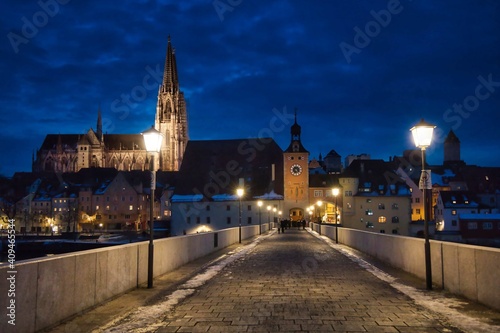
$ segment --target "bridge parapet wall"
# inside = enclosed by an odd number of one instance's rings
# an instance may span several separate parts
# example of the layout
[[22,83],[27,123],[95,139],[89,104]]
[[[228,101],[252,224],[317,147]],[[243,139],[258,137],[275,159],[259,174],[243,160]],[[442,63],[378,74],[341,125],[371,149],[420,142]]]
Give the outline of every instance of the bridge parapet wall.
[[[431,240],[431,260],[433,284],[453,293],[483,304],[500,311],[500,289],[498,279],[500,275],[500,249],[441,241]],[[403,236],[375,233],[339,227],[338,231],[339,243],[351,247],[425,280],[424,239]],[[318,231],[320,226],[322,235],[335,240],[335,226],[313,224],[312,229]]]
[[[16,262],[14,269],[5,264],[0,267],[0,316],[0,332],[19,332],[23,333],[34,332],[53,326],[74,315],[135,288],[147,282],[148,248],[148,241],[53,256],[47,258],[27,260]],[[161,276],[191,261],[238,242],[239,238],[239,227],[211,232],[154,240],[154,277]],[[242,240],[259,234],[259,226],[242,226]],[[15,326],[8,324],[9,303],[12,298],[15,302]],[[15,286],[15,297],[7,297],[12,286]],[[6,279],[11,275],[15,275],[15,285]],[[263,232],[269,229],[269,224],[262,224]],[[8,273],[13,270],[15,274]]]

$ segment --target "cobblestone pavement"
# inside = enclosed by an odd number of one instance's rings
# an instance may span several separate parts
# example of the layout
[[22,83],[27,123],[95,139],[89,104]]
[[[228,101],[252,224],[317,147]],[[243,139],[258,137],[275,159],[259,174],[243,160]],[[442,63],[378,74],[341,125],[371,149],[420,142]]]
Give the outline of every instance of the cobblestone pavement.
[[248,253],[224,268],[169,311],[155,332],[159,333],[172,332],[446,332],[463,332],[448,323],[445,319],[417,304],[407,296],[373,275],[305,230],[289,230],[282,234],[274,233],[261,242]]

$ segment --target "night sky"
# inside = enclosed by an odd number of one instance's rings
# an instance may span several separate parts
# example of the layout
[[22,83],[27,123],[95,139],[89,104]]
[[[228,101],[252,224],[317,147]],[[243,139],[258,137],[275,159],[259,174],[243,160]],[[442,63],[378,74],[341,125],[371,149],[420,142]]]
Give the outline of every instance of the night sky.
[[50,0],[32,1],[5,0],[1,2],[0,47],[1,89],[0,174],[10,176],[16,171],[30,171],[32,151],[40,147],[47,133],[84,133],[91,127],[95,129],[98,107],[102,110],[104,131],[108,133],[139,133],[154,124],[158,85],[161,80],[169,34],[176,52],[180,84],[187,100],[190,139],[199,140],[272,136],[284,150],[289,142],[294,109],[298,108],[298,121],[302,128],[302,142],[313,158],[335,149],[344,159],[347,155],[366,153],[372,157],[386,159],[414,147],[409,129],[422,118],[438,126],[436,138],[428,154],[429,163],[442,164],[442,142],[451,128],[461,140],[462,158],[469,165],[500,166],[500,2],[492,0],[433,1],[429,0],[347,1],[262,1],[237,0],[155,1]]

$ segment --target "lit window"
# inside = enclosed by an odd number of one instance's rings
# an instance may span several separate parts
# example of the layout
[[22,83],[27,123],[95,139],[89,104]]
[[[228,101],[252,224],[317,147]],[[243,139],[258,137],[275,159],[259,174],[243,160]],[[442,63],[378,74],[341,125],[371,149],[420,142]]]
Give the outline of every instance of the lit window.
[[386,218],[385,216],[381,216],[378,218],[378,222],[381,223],[386,223]]
[[373,211],[371,209],[367,209],[365,213],[367,214],[365,215],[373,215]]
[[457,215],[457,211],[456,210],[452,210],[451,213],[453,215]]
[[130,211],[134,210],[133,209],[133,205],[130,205],[129,208]]
[[96,205],[96,210],[99,210],[99,205]]

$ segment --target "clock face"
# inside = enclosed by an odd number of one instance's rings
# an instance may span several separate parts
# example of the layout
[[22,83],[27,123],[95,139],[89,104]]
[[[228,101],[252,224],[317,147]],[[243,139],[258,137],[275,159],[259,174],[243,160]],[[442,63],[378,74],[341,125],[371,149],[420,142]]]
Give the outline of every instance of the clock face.
[[291,169],[291,173],[295,176],[297,176],[301,174],[302,172],[302,167],[300,165],[296,164],[295,164],[293,165],[292,165]]

